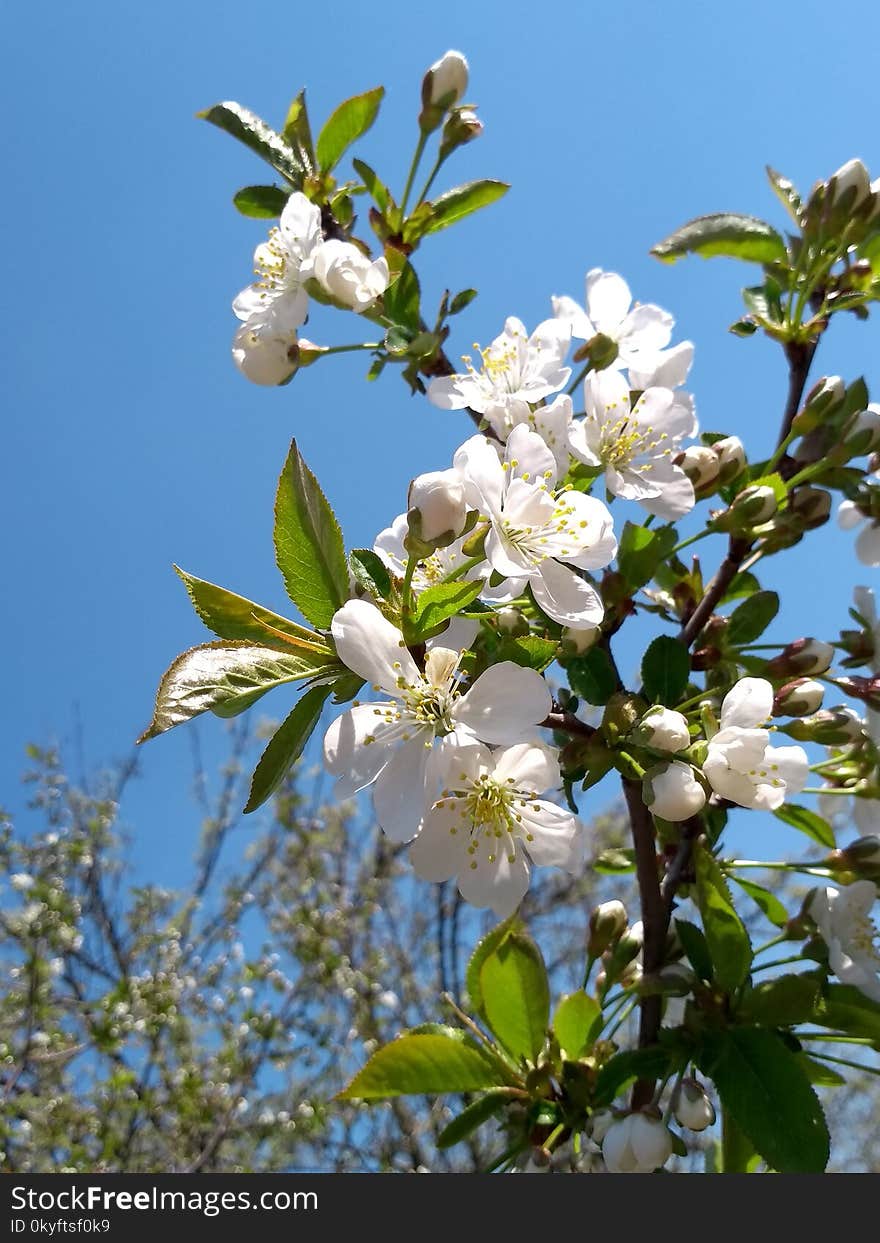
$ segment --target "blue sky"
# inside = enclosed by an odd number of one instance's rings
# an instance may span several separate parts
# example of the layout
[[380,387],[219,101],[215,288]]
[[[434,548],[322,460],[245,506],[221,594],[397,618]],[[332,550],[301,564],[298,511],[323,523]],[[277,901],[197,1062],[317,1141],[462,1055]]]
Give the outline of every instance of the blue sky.
[[[827,4],[742,1],[732,13],[698,3],[447,3],[430,8],[389,0],[380,8],[343,1],[333,9],[281,3],[250,8],[223,0],[142,5],[94,0],[90,5],[16,7],[7,13],[2,50],[6,192],[0,203],[7,292],[3,307],[7,414],[0,491],[5,542],[5,698],[0,798],[15,810],[26,741],[70,738],[78,710],[89,765],[122,757],[148,720],[157,677],[177,652],[208,637],[189,607],[171,562],[283,611],[286,599],[272,557],[271,522],[274,485],[292,434],[334,503],[350,547],[366,544],[402,508],[407,481],[419,471],[443,467],[471,424],[410,397],[395,373],[365,385],[363,359],[338,358],[277,391],[251,387],[231,367],[231,297],[249,279],[251,251],[265,229],[238,216],[229,202],[237,187],[264,179],[257,159],[193,115],[218,99],[236,98],[279,125],[292,95],[306,84],[314,124],[345,96],[384,82],[389,91],[379,121],[359,153],[399,187],[413,143],[421,73],[446,47],[460,47],[471,59],[471,90],[487,130],[449,169],[450,180],[492,175],[514,185],[504,202],[426,245],[418,265],[428,299],[474,284],[480,291],[450,345],[454,355],[494,336],[507,313],[533,324],[547,314],[551,293],[581,295],[585,269],[597,265],[624,273],[638,298],[668,307],[697,348],[692,384],[704,428],[743,435],[755,458],[769,447],[784,397],[784,367],[771,344],[729,336],[746,270],[726,261],[661,266],[647,254],[652,243],[691,216],[723,208],[751,212],[785,223],[762,173],[769,161],[805,188],[856,153],[880,173],[874,80],[857,53],[876,44],[880,23],[872,0],[844,5],[847,41],[830,39]],[[871,571],[856,568],[850,538],[828,527],[773,567],[771,586],[789,592],[776,634],[837,632],[855,582],[870,582]],[[145,833],[135,848],[153,869],[169,865],[199,818],[190,800],[190,743],[183,729],[146,747],[126,814]],[[836,324],[816,369],[880,383],[877,325]],[[310,327],[318,340],[343,340],[356,322],[327,311]],[[222,726],[211,719],[199,728],[207,758],[223,754]],[[706,543],[707,565],[722,552]],[[282,691],[272,711],[287,711]]]

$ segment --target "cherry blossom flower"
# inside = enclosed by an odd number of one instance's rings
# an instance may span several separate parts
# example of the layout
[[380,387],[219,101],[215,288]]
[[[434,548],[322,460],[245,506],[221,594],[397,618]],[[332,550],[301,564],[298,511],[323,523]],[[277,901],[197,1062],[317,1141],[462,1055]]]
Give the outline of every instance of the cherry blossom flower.
[[424,673],[416,664],[399,631],[371,604],[360,599],[347,602],[334,616],[331,629],[340,661],[387,697],[376,702],[357,703],[329,726],[324,742],[324,759],[329,772],[337,778],[335,796],[345,798],[375,782],[374,807],[378,822],[392,841],[409,841],[419,830],[427,803],[433,802],[434,782],[444,742],[454,746],[453,732],[497,745],[511,745],[531,735],[552,709],[551,695],[540,674],[507,661],[488,668],[465,693],[461,689],[458,668],[461,653],[435,645],[426,654]]
[[529,888],[530,861],[539,866],[558,866],[575,872],[583,859],[583,825],[574,815],[539,795],[562,784],[557,760],[550,747],[532,742],[495,750],[477,744],[455,747],[446,752],[441,780],[445,787],[426,815],[421,831],[409,851],[416,874],[426,880],[440,882],[456,876],[461,895],[476,907],[490,907],[498,918],[505,918],[514,911]]
[[609,1173],[650,1173],[664,1165],[672,1154],[672,1137],[666,1125],[659,1119],[637,1112],[614,1121],[607,1130],[602,1141],[602,1152]]
[[282,298],[270,303],[250,316],[238,329],[233,340],[232,353],[235,364],[245,377],[254,383],[265,386],[278,386],[288,381],[297,369],[299,348],[296,329],[301,322],[297,300]]
[[631,292],[625,280],[617,274],[596,268],[589,271],[586,277],[586,311],[569,296],[552,297],[554,315],[570,326],[572,338],[587,341],[600,333],[617,343],[618,355],[611,365],[615,367],[640,366],[647,358],[651,364],[654,356],[668,345],[675,321],[669,313],[652,304],[632,304]]
[[313,272],[313,262],[316,251],[323,243],[319,208],[298,191],[289,197],[277,225],[270,232],[268,241],[259,245],[254,254],[254,265],[258,279],[240,293],[233,302],[233,309],[237,317],[244,321],[282,298],[286,304],[283,315],[284,322],[295,327],[304,324],[308,311],[308,297],[304,287],[305,281]]
[[483,416],[503,440],[513,427],[528,420],[530,407],[563,388],[572,372],[562,364],[571,339],[568,327],[560,321],[551,319],[541,322],[530,337],[520,319],[509,317],[505,322],[504,330],[487,348],[479,350],[479,370],[470,356],[465,356],[466,373],[432,379],[427,392],[429,400],[442,409],[472,409]]
[[801,791],[807,781],[809,762],[803,748],[796,746],[769,746],[770,734],[763,726],[771,714],[773,701],[773,686],[764,679],[747,677],[739,680],[725,697],[721,709],[720,731],[708,742],[708,753],[703,765],[703,772],[717,794],[741,806],[771,811],[782,805],[788,793]]
[[[861,527],[856,538],[855,549],[859,561],[868,566],[875,567],[880,566],[880,520],[864,510],[856,501],[845,500],[840,503],[837,513],[838,526],[844,530],[852,530]],[[880,471],[867,476],[869,480],[875,481],[880,480]]]
[[[438,584],[460,569],[470,558],[464,553],[462,545],[467,537],[462,537],[435,551],[417,563],[412,580],[413,590],[418,593]],[[409,555],[404,543],[408,530],[407,514],[399,514],[391,525],[379,533],[374,543],[374,550],[392,573],[399,577],[404,577]],[[479,577],[488,578],[492,569],[487,563],[482,566],[471,567],[460,575],[463,580],[475,581]]]
[[684,471],[673,462],[680,440],[689,434],[693,425],[693,412],[688,406],[677,404],[673,390],[662,387],[647,388],[632,406],[629,384],[619,372],[605,371],[588,375],[584,388],[586,416],[572,421],[569,434],[570,449],[576,458],[588,465],[603,468],[607,489],[620,498],[637,500],[649,513],[668,519],[675,519],[690,511],[695,503],[694,488]]
[[389,281],[389,268],[384,256],[372,261],[354,244],[336,239],[332,239],[323,243],[315,250],[313,258],[314,275],[326,291],[346,306],[357,311],[364,310],[386,291]]
[[878,895],[877,889],[871,881],[859,880],[840,890],[828,887],[815,890],[809,901],[808,912],[815,922],[820,935],[828,947],[830,967],[841,982],[852,985],[875,1002],[880,1002],[880,950],[877,930],[869,914]]
[[594,629],[603,618],[603,607],[597,591],[575,571],[604,568],[615,557],[617,545],[610,513],[600,501],[571,489],[554,494],[557,472],[554,456],[542,439],[522,424],[512,430],[501,460],[495,446],[484,436],[474,436],[457,451],[454,461],[466,481],[469,503],[488,518],[490,526],[485,545],[486,558],[494,570],[505,577],[508,599],[521,593],[528,585],[537,604],[549,617],[573,629]]
[[654,814],[664,819],[675,822],[683,821],[701,810],[706,803],[706,795],[690,764],[675,759],[657,770],[650,770],[644,781],[644,795],[646,804]]

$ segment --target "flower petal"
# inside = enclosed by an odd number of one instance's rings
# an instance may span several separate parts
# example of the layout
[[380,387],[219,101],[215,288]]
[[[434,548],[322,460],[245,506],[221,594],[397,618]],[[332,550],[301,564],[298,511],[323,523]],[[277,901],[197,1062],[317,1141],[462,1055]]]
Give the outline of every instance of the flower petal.
[[578,819],[568,810],[542,799],[521,808],[522,824],[527,831],[526,851],[537,866],[555,866],[570,870],[579,864],[581,856],[581,841],[582,827]]
[[604,610],[601,599],[593,587],[569,567],[547,558],[540,566],[540,574],[530,579],[533,597],[540,608],[560,624],[576,629],[593,629],[600,624],[604,616]]
[[[338,778],[334,794],[339,798],[348,798],[373,782],[390,758],[392,750],[400,735],[383,721],[379,705],[370,703],[356,706],[343,713],[329,725],[325,735],[323,749],[325,766],[330,773]],[[375,741],[366,743],[368,737]]]
[[478,907],[489,907],[500,920],[506,918],[515,911],[528,889],[530,872],[523,850],[514,846],[512,855],[507,843],[502,840],[493,848],[494,852],[491,856],[484,843],[474,857],[466,856],[465,865],[459,874],[458,887],[463,899]]
[[497,745],[512,745],[534,734],[535,727],[547,717],[552,707],[552,697],[545,681],[537,672],[517,665],[509,661],[502,661],[487,669],[453,708],[454,719],[484,742]]
[[518,789],[539,793],[558,788],[562,784],[558,760],[555,752],[543,743],[528,742],[507,747],[494,753],[494,776],[497,781],[511,784]]
[[426,814],[423,827],[409,849],[409,858],[416,874],[424,880],[437,883],[445,881],[456,875],[466,866],[465,857],[469,837],[460,815],[464,800],[448,799],[443,801],[443,807],[435,807]]
[[724,698],[721,709],[721,728],[726,729],[732,726],[744,728],[753,728],[761,726],[771,716],[773,701],[773,687],[766,679],[747,677],[739,680]]
[[603,333],[617,340],[620,334],[620,328],[628,312],[632,299],[630,290],[624,279],[618,274],[593,268],[586,276],[586,304],[588,314],[598,332]]
[[863,564],[873,567],[880,566],[880,522],[869,521],[856,537],[855,549],[857,557]]
[[364,600],[351,600],[335,613],[331,625],[331,630],[339,658],[345,666],[372,684],[379,686],[395,698],[399,696],[398,678],[403,677],[408,684],[420,681],[420,674],[398,630],[386,620],[376,607]]
[[374,808],[377,820],[386,835],[394,842],[408,842],[420,830],[429,801],[433,802],[434,791],[426,791],[427,768],[430,751],[430,735],[420,730],[414,737],[397,748],[377,778],[374,790]]

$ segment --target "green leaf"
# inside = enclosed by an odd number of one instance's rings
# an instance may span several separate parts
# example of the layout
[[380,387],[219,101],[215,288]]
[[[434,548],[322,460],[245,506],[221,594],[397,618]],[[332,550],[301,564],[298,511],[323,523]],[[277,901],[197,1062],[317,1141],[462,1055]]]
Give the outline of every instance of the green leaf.
[[387,599],[391,593],[391,579],[387,567],[378,555],[372,549],[354,549],[349,556],[349,562],[353,575],[360,586],[376,599]]
[[511,1097],[503,1088],[485,1094],[464,1109],[462,1113],[452,1120],[437,1138],[437,1147],[442,1150],[452,1146],[465,1139],[482,1124],[498,1114],[510,1103]]
[[815,1011],[820,983],[819,978],[813,973],[792,973],[765,980],[754,987],[744,1000],[738,1015],[746,1021],[765,1027],[784,1027],[808,1021]]
[[477,296],[478,292],[475,288],[469,288],[459,292],[453,296],[449,303],[448,312],[450,316],[461,313]]
[[696,901],[701,914],[714,969],[714,978],[720,988],[729,992],[740,986],[747,977],[752,959],[752,950],[748,934],[734,907],[726,882],[717,862],[705,848],[697,848],[695,852],[697,884],[696,889]]
[[315,168],[315,155],[307,109],[305,90],[301,90],[290,105],[282,133],[283,139],[296,150],[302,162],[310,172]]
[[525,1059],[533,1063],[542,1047],[549,1020],[550,1003],[548,979],[543,959],[537,946],[526,933],[511,931],[485,959],[480,969],[480,986],[483,1008],[489,1028],[516,1061]]
[[779,597],[776,592],[762,590],[756,592],[743,601],[731,614],[725,633],[725,642],[732,647],[754,642],[761,635],[776,616],[779,609]]
[[380,86],[360,95],[350,98],[339,105],[325,123],[318,136],[316,150],[319,166],[323,172],[331,171],[349,146],[370,129],[377,115],[384,93],[384,87]]
[[231,640],[246,640],[288,652],[292,648],[304,654],[312,652],[315,667],[335,662],[335,655],[322,636],[215,584],[196,578],[174,565],[175,571],[183,581],[196,612],[205,625],[221,638]]
[[711,956],[705,935],[696,925],[686,920],[676,917],[674,923],[678,936],[689,962],[700,979],[709,982],[713,981],[714,975]]
[[798,1063],[804,1071],[810,1083],[817,1086],[832,1087],[846,1085],[846,1079],[834,1069],[822,1062],[810,1057],[802,1052],[796,1055]]
[[584,654],[567,662],[565,667],[572,690],[589,703],[596,706],[604,706],[617,689],[617,681],[611,661],[607,652],[603,647],[595,646]]
[[629,587],[634,590],[648,583],[654,575],[659,563],[670,556],[678,538],[674,528],[667,526],[651,529],[626,521],[621,537],[618,554],[618,566]]
[[758,475],[750,480],[750,486],[755,487],[761,486],[768,487],[773,491],[777,504],[780,508],[787,503],[787,486],[785,482],[776,471],[768,475]]
[[512,930],[518,927],[519,923],[517,916],[513,915],[489,931],[477,944],[469,959],[466,975],[466,988],[471,1010],[486,1022],[480,976],[483,964]]
[[765,264],[786,261],[787,255],[783,238],[769,223],[751,216],[732,213],[716,213],[695,218],[653,247],[650,253],[665,262],[674,262],[688,254],[696,254],[703,257],[724,256]]
[[553,1019],[552,1026],[557,1039],[566,1056],[571,1060],[575,1060],[581,1056],[592,1040],[596,1023],[601,1017],[601,1007],[597,1001],[582,991],[564,995],[557,1007]]
[[275,507],[275,537],[276,560],[289,595],[305,617],[316,626],[329,627],[334,614],[349,597],[349,575],[341,533],[335,517],[315,477],[305,464],[294,439],[279,482]]
[[224,101],[201,112],[196,115],[225,131],[248,147],[279,172],[296,188],[300,189],[305,171],[296,153],[282,137],[257,115],[234,101]]
[[597,1077],[594,1092],[594,1106],[598,1107],[610,1104],[628,1082],[638,1078],[661,1078],[669,1070],[671,1058],[670,1051],[661,1045],[646,1048],[626,1050],[616,1054],[604,1064]]
[[460,581],[449,583],[440,583],[421,592],[415,601],[413,611],[406,627],[407,636],[413,641],[426,637],[445,621],[456,614],[478,596],[484,586],[482,579],[474,582]]
[[307,653],[285,652],[248,642],[214,642],[188,650],[174,661],[160,682],[152,722],[137,742],[142,743],[208,710],[214,710],[244,695],[253,695],[251,702],[259,697],[255,692],[263,693],[279,685],[314,676],[317,668]]
[[360,159],[354,158],[353,163],[355,170],[372,198],[383,215],[388,211],[389,206],[394,206],[394,201],[388,188],[381,180],[373,168]]
[[818,1005],[812,1020],[817,1024],[855,1036],[872,1040],[875,1048],[880,1049],[880,1006],[851,985],[830,984]]
[[317,686],[306,692],[270,740],[259,761],[252,778],[249,796],[244,809],[245,814],[253,812],[265,802],[277,789],[302,751],[318,723],[331,688],[326,686]]
[[538,636],[531,635],[519,637],[505,637],[497,652],[498,661],[508,660],[518,665],[541,672],[549,666],[556,657],[558,646],[555,640],[545,639]]
[[212,713],[221,719],[231,719],[240,715],[249,709],[266,694],[273,687],[261,687],[251,691],[234,697],[216,705],[211,708]]
[[816,1173],[824,1171],[829,1156],[829,1136],[820,1103],[798,1058],[774,1031],[758,1028],[728,1028],[722,1032],[705,1032],[700,1058],[701,1069],[713,1080],[724,1108],[770,1166],[782,1173]]
[[731,871],[726,873],[728,880],[734,882],[748,894],[755,902],[769,921],[777,927],[783,927],[788,923],[789,917],[787,910],[775,895],[766,889],[750,881],[743,879],[735,872]]
[[423,227],[423,234],[435,233],[480,209],[495,202],[503,196],[509,188],[508,184],[493,180],[478,180],[463,184],[448,191],[431,201],[432,213],[427,225]]
[[417,275],[412,265],[407,261],[395,282],[389,286],[384,295],[383,302],[386,316],[396,324],[417,333],[420,328],[420,288]]
[[643,692],[648,699],[672,707],[679,701],[687,685],[690,673],[690,658],[686,647],[676,639],[667,635],[660,635],[651,642],[644,655],[641,668]]
[[801,224],[800,216],[802,204],[801,199],[793,183],[783,175],[768,165],[765,169],[772,188],[783,205],[794,223],[799,229]]
[[471,1037],[451,1028],[443,1030],[404,1033],[392,1042],[379,1049],[338,1096],[339,1100],[378,1100],[413,1094],[475,1091],[499,1086],[500,1069]]
[[760,584],[755,575],[747,571],[742,571],[734,577],[721,600],[728,602],[738,598],[748,597],[760,590]]
[[603,874],[617,875],[635,871],[635,851],[631,848],[607,848],[601,852],[592,865],[594,870]]
[[234,194],[233,203],[241,214],[248,217],[269,219],[279,217],[287,202],[288,194],[276,186],[246,186]]
[[819,844],[830,849],[835,849],[835,840],[833,830],[827,821],[811,810],[793,803],[785,803],[774,811],[776,818],[799,830]]

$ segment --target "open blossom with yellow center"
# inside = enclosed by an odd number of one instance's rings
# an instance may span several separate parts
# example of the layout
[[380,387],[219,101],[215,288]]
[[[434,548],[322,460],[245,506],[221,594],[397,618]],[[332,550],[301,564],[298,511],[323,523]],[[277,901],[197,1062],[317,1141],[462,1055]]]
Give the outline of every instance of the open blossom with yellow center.
[[808,912],[815,921],[819,932],[829,949],[829,965],[840,981],[854,986],[875,1002],[880,1002],[880,943],[876,926],[871,918],[871,911],[878,895],[875,885],[868,880],[859,880],[840,890],[829,887],[815,890],[809,901]]
[[461,895],[477,907],[490,907],[500,919],[513,913],[528,889],[531,863],[576,870],[582,862],[584,829],[580,821],[568,811],[540,796],[562,784],[557,760],[550,748],[538,743],[526,743],[495,750],[473,743],[449,749],[443,761],[443,790],[426,815],[421,832],[409,851],[416,874],[435,883],[456,877]]
[[283,318],[288,326],[296,327],[304,324],[308,311],[308,297],[304,287],[305,280],[312,275],[314,257],[323,240],[319,208],[298,191],[289,197],[277,225],[271,230],[268,240],[257,247],[254,254],[255,282],[242,291],[233,302],[233,309],[239,320],[246,321],[282,300],[285,304]]
[[808,778],[809,762],[803,748],[796,746],[771,747],[769,730],[761,728],[770,717],[773,704],[773,687],[768,681],[758,678],[742,678],[726,695],[721,708],[720,730],[710,740],[702,771],[717,794],[744,807],[773,810],[781,806],[788,794],[802,790]]
[[505,322],[504,331],[486,348],[474,347],[479,352],[475,357],[465,356],[466,372],[432,380],[426,394],[434,404],[444,409],[471,409],[483,415],[503,440],[514,426],[527,420],[531,406],[564,387],[572,373],[563,363],[570,341],[570,328],[561,321],[550,319],[540,324],[530,336],[520,320],[510,316]]
[[592,630],[602,622],[604,608],[596,591],[576,570],[602,569],[615,557],[617,546],[610,513],[600,501],[569,488],[556,492],[557,468],[555,457],[542,438],[522,424],[512,429],[501,458],[498,447],[483,436],[472,437],[457,452],[454,460],[465,481],[468,503],[488,518],[490,526],[485,545],[486,558],[493,570],[505,577],[505,584],[491,596],[496,599],[513,598],[529,587],[537,604],[549,617],[572,629]]
[[673,462],[682,438],[692,433],[694,425],[693,407],[679,402],[671,389],[655,386],[642,392],[633,405],[628,381],[619,372],[607,370],[589,375],[584,386],[585,418],[572,420],[569,432],[569,446],[573,455],[583,463],[603,469],[607,489],[619,498],[637,500],[649,513],[668,519],[675,519],[690,511],[695,503],[693,486],[682,469]]
[[615,367],[640,366],[668,345],[675,319],[667,312],[654,304],[633,304],[629,287],[623,278],[615,273],[592,268],[586,275],[586,310],[568,296],[554,297],[552,301],[555,316],[570,327],[572,338],[588,341],[599,333],[617,343],[617,354],[611,364]]
[[437,789],[438,765],[444,750],[457,745],[457,735],[504,746],[530,736],[551,710],[552,699],[545,682],[535,671],[504,661],[490,667],[465,691],[461,685],[458,650],[436,646],[427,653],[423,672],[417,665],[398,630],[370,603],[358,599],[346,603],[334,616],[331,628],[339,660],[386,697],[375,702],[357,703],[329,726],[324,742],[324,757],[329,772],[337,778],[335,795],[343,799],[374,783],[374,806],[378,822],[389,837],[398,842],[410,840],[420,828],[426,807],[432,803]]

